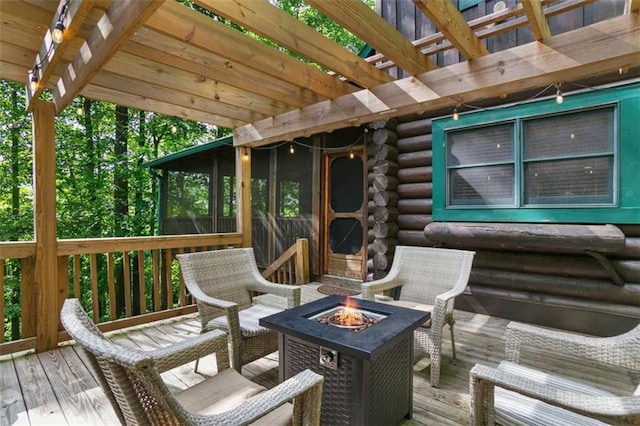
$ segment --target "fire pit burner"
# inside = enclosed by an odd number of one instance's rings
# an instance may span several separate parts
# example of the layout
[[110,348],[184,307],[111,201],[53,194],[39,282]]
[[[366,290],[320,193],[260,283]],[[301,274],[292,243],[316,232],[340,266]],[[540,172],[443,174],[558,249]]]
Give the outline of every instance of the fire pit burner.
[[321,323],[358,332],[378,323],[387,316],[385,315],[361,309],[352,305],[348,304],[345,306],[340,305],[312,316],[309,319],[315,320]]

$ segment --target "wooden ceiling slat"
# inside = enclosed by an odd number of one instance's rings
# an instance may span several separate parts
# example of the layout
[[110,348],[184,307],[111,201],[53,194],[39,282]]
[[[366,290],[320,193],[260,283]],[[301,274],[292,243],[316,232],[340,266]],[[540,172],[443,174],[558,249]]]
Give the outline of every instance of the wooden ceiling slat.
[[[616,71],[621,67],[640,66],[640,17],[636,13],[617,17],[552,37],[546,43],[534,42],[475,59],[473,65],[461,63],[423,73],[416,78],[412,77],[383,85],[297,110],[246,125],[234,130],[234,145],[258,146],[314,133],[334,130],[355,122],[364,122],[418,112],[423,110],[450,107],[462,102],[467,103],[494,97],[498,94],[517,92],[555,83],[559,81],[580,79],[593,75]],[[376,102],[364,102],[363,99],[372,99]]]
[[472,59],[489,54],[487,49],[473,31],[462,15],[450,0],[413,0],[415,4],[422,12],[449,40],[454,47],[467,59]]
[[271,99],[215,81],[205,78],[192,72],[185,71],[144,58],[120,51],[102,68],[106,71],[137,80],[156,84],[164,87],[176,89],[186,93],[208,97],[214,102],[221,102],[266,115],[272,115],[293,109],[293,107],[285,102]]
[[[39,81],[33,93],[29,87],[29,80],[27,82],[27,111],[32,111],[35,105],[34,99],[37,100],[44,89],[56,66],[61,61],[65,51],[87,15],[94,6],[94,0],[77,0],[72,2],[65,0],[61,0],[53,19],[44,37],[44,39],[31,70]],[[65,28],[63,41],[59,44],[54,44],[52,33],[58,21],[62,22]],[[29,79],[29,73],[25,78]]]
[[191,109],[180,107],[151,99],[122,92],[90,84],[84,88],[83,94],[89,98],[100,100],[145,111],[151,111],[167,115],[204,123],[215,123],[219,126],[232,128],[237,126],[239,123],[233,120],[228,120],[215,115],[206,113]]
[[[122,46],[121,51],[152,60],[184,70],[199,74],[210,80],[222,81],[231,86],[279,101],[283,100],[294,107],[300,107],[326,99],[310,91],[259,72],[255,70],[239,64],[230,68],[226,59],[191,46],[186,47],[178,41],[159,34],[153,33],[151,39],[140,37],[138,33],[132,37],[129,42]],[[150,30],[145,29],[137,33],[150,32]]]
[[83,88],[99,70],[116,53],[118,48],[151,15],[163,4],[164,0],[122,0],[113,3],[98,23],[85,43],[56,86],[53,95],[53,102],[56,108],[56,113],[59,114]]
[[523,8],[528,20],[535,39],[539,41],[543,41],[551,37],[550,29],[541,4],[540,0],[531,0],[527,1],[523,1],[522,4]]
[[226,58],[229,62],[229,67],[234,67],[236,62],[263,72],[273,77],[282,79],[314,92],[324,97],[331,98],[355,91],[357,88],[296,59],[258,41],[250,38],[242,33],[174,1],[168,1],[146,22],[145,27]]
[[417,48],[398,31],[390,25],[379,15],[362,1],[344,0],[308,0],[306,1],[319,11],[344,27],[378,51],[383,53],[398,66],[413,75],[421,73],[428,70],[437,68],[436,64],[430,60]]
[[140,106],[145,106],[146,100],[150,100],[165,103],[174,107],[198,111],[220,119],[226,119],[227,123],[244,124],[266,117],[260,114],[220,102],[213,101],[209,98],[186,93],[179,90],[165,87],[151,83],[134,80],[118,75],[103,71],[92,80],[92,85],[108,89],[114,87],[122,88],[119,91],[140,97],[140,105],[135,107],[141,110]]
[[305,57],[366,88],[394,80],[391,76],[368,63],[357,55],[347,50],[332,40],[265,0],[236,0],[232,2],[216,0],[194,0],[199,5],[277,43],[282,46]]

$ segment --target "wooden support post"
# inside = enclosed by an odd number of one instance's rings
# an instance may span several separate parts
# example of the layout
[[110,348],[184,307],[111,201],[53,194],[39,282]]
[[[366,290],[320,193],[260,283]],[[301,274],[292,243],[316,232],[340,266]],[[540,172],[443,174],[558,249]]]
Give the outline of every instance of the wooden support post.
[[236,214],[237,220],[237,232],[242,233],[242,247],[252,247],[252,232],[251,209],[250,196],[251,198],[251,149],[247,147],[236,147],[236,188],[237,210]]
[[57,348],[57,343],[60,306],[59,302],[58,287],[56,281],[58,265],[56,254],[57,249],[56,232],[56,190],[55,167],[55,107],[53,103],[49,102],[36,101],[33,112],[33,149],[34,153],[33,166],[34,171],[33,176],[35,189],[34,204],[34,228],[36,247],[36,262],[35,279],[37,294],[36,351],[40,352]]
[[309,283],[310,279],[309,264],[309,256],[308,241],[306,238],[296,239],[296,261],[295,272],[296,276],[295,278],[298,285]]

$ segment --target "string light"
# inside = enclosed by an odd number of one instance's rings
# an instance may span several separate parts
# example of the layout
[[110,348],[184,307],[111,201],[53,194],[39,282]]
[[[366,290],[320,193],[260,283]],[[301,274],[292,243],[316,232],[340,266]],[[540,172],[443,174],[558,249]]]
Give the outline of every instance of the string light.
[[84,115],[84,111],[82,107],[80,106],[78,106],[76,110],[76,113],[81,116]]
[[350,151],[349,157],[350,159],[354,159],[355,155],[354,155],[353,151]]
[[64,36],[65,26],[61,20],[58,20],[56,23],[52,32],[52,39],[54,43],[59,44],[64,40]]
[[37,71],[38,67],[36,66],[31,70],[31,74],[29,86],[30,91],[33,93],[37,90],[38,86],[38,78]]
[[291,142],[290,145],[289,150],[290,154],[294,154],[295,152],[294,145],[293,147],[293,142]]
[[456,121],[460,118],[459,117],[457,106],[456,109],[455,107],[453,111],[452,118],[455,122]]
[[248,151],[246,147],[243,147],[243,155],[242,157],[243,161],[247,161],[249,160],[249,156]]
[[558,82],[557,86],[557,90],[556,94],[555,101],[557,104],[562,104],[564,99],[563,100],[563,95],[561,89],[560,90],[560,85]]
[[71,0],[67,0],[63,6],[61,10],[60,14],[52,32],[51,36],[54,43],[59,44],[64,40],[64,32],[66,29],[64,23],[68,10],[68,5]]
[[170,130],[172,134],[176,134],[178,130],[175,124],[173,124],[170,129]]

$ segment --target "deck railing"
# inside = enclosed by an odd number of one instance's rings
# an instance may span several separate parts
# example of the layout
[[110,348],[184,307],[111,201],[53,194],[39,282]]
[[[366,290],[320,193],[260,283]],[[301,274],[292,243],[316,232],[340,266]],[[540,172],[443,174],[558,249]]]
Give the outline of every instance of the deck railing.
[[[51,277],[50,284],[58,287],[59,300],[50,302],[61,304],[66,297],[77,297],[103,330],[113,330],[197,311],[186,292],[174,256],[179,253],[242,246],[242,235],[235,234],[217,234],[147,237],[57,240],[58,277]],[[0,297],[0,316],[3,320],[3,331],[0,335],[0,355],[34,348],[37,320],[35,271],[37,267],[35,260],[36,247],[34,242],[0,242],[0,282],[5,297]],[[67,336],[60,327],[59,341],[66,340]]]
[[288,249],[271,265],[262,272],[263,277],[269,281],[284,284],[292,284],[301,285],[309,282],[310,276],[308,257],[308,239],[299,239]]

